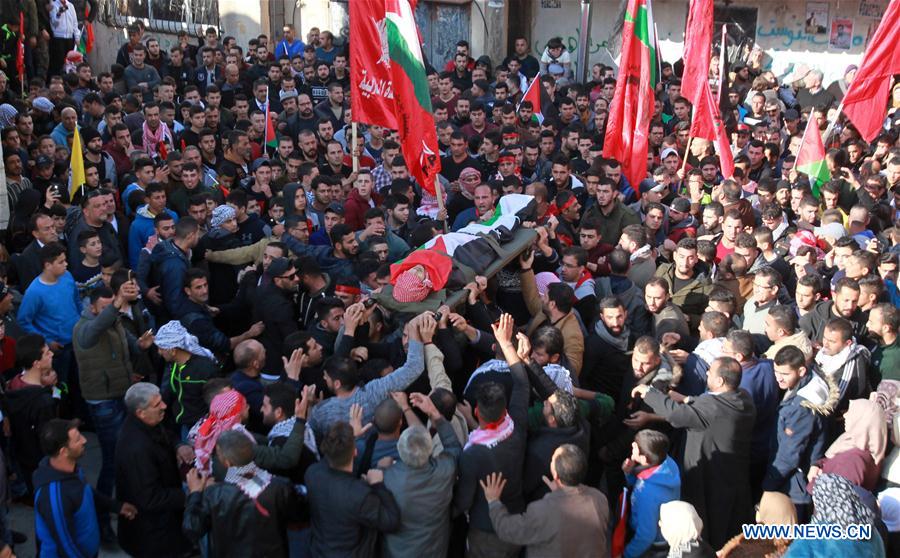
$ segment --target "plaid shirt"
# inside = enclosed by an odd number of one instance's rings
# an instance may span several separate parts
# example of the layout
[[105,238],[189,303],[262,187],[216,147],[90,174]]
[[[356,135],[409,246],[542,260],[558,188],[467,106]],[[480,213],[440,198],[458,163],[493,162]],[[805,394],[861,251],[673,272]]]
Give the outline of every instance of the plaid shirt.
[[372,174],[374,182],[374,187],[376,192],[383,195],[382,191],[390,186],[392,182],[392,177],[390,171],[386,169],[384,165],[380,165],[372,170]]

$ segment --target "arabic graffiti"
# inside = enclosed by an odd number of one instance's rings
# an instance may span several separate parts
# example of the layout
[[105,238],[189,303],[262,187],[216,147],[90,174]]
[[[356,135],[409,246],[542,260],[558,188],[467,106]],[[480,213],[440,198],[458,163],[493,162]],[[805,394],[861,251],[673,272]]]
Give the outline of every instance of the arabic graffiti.
[[[553,35],[562,37],[563,43],[569,52],[574,52],[577,50],[580,34],[580,29],[576,28],[572,34],[568,35]],[[595,54],[600,52],[604,48],[608,48],[610,44],[608,40],[597,40],[593,37],[588,37],[588,50],[589,54]],[[541,41],[534,41],[533,48],[537,57],[540,58],[549,39]]]
[[[812,34],[806,33],[802,25],[798,23],[793,28],[786,26],[775,26],[776,20],[769,20],[770,26],[766,27],[761,25],[756,28],[757,39],[768,39],[776,43],[780,41],[779,47],[790,47],[797,43],[827,47],[828,45],[828,34]],[[863,45],[866,39],[861,35],[855,35],[852,39],[852,44],[854,47]]]

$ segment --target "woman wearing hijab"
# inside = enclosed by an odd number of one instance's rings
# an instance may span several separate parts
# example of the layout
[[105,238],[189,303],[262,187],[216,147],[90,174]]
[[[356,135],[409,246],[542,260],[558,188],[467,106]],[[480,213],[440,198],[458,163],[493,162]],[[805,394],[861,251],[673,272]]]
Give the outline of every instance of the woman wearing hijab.
[[692,504],[682,501],[671,501],[660,505],[660,531],[669,545],[668,558],[716,558],[716,553],[701,537],[703,523]]
[[[720,558],[755,558],[759,557],[772,558],[778,558],[784,555],[792,540],[778,539],[748,539],[741,534],[731,539],[719,552]],[[764,492],[760,501],[756,519],[758,524],[765,525],[796,525],[798,521],[795,505],[788,496],[780,492]]]
[[808,477],[812,480],[821,473],[831,473],[839,475],[857,485],[870,491],[874,490],[879,478],[881,467],[884,462],[888,439],[887,424],[883,408],[876,402],[864,399],[851,400],[848,409],[844,416],[845,431],[828,449],[823,460],[816,466],[812,466]]
[[875,513],[863,503],[850,481],[838,475],[830,474],[821,474],[816,479],[812,495],[814,510],[811,523],[821,525],[836,525],[845,529],[852,525],[871,525],[871,537],[865,540],[858,540],[846,538],[822,539],[800,539],[793,542],[786,553],[784,558],[827,557],[856,557],[879,558],[885,557],[885,549],[882,538],[875,527],[876,519]]
[[163,384],[161,390],[163,398],[169,408],[181,430],[182,439],[186,439],[189,429],[205,414],[206,406],[203,400],[203,387],[209,379],[220,375],[220,369],[211,352],[200,345],[196,337],[190,334],[179,321],[171,321],[161,327],[156,334],[154,342],[159,350],[159,354],[166,362]]

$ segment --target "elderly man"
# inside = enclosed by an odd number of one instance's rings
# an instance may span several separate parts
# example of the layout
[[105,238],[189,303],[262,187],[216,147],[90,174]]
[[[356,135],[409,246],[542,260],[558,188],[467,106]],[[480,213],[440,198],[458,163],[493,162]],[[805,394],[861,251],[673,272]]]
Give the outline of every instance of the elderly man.
[[189,445],[175,445],[162,425],[167,406],[163,401],[158,386],[143,382],[132,385],[126,392],[124,399],[128,415],[121,428],[116,456],[116,495],[119,500],[133,503],[137,510],[136,516],[130,519],[125,517],[118,519],[118,543],[131,556],[144,557],[176,556],[191,548],[182,534],[181,526],[185,500],[179,468],[179,464],[190,464],[194,457]]
[[75,109],[67,106],[60,112],[61,118],[60,123],[55,126],[51,133],[51,137],[56,145],[68,148],[70,147],[69,143],[73,135],[77,125],[78,117],[77,113]]
[[[450,541],[450,518],[449,511],[453,496],[453,487],[456,475],[457,461],[462,452],[462,448],[451,423],[445,419],[428,396],[414,392],[409,398],[412,405],[424,412],[438,432],[443,450],[437,457],[432,457],[433,445],[429,431],[420,425],[411,426],[402,433],[397,445],[400,461],[389,467],[384,474],[384,486],[393,494],[401,513],[401,526],[397,532],[385,534],[382,548],[385,556],[434,556],[444,554]],[[403,413],[409,416],[409,408]]]

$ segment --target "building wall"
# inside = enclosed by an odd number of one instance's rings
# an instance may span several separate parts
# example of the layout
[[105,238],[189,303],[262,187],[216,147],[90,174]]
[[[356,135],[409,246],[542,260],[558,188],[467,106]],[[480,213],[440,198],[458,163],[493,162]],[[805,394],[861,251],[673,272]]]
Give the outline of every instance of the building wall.
[[[739,1],[728,3],[732,7],[758,7],[757,26],[751,31],[767,55],[767,61],[776,75],[782,75],[794,65],[804,64],[821,69],[826,75],[826,82],[840,77],[847,65],[859,62],[868,36],[873,32],[880,20],[876,17],[859,14],[867,12],[869,4],[882,9],[887,5],[887,0],[866,0],[859,2],[828,0],[821,2],[761,0],[757,2]],[[559,35],[572,52],[578,45],[580,4],[577,0],[533,0],[531,38],[535,56],[539,57],[548,40]],[[621,16],[621,3],[617,0],[593,0],[592,31],[588,45],[590,63],[609,63],[617,59],[621,39],[610,37]],[[672,62],[680,58],[688,3],[681,0],[658,0],[653,3],[654,17],[659,35],[660,47],[664,60]],[[820,35],[807,33],[805,27],[807,4],[828,4],[827,33]],[[851,48],[846,50],[834,48],[829,43],[830,24],[836,19],[849,19],[852,23]]]

